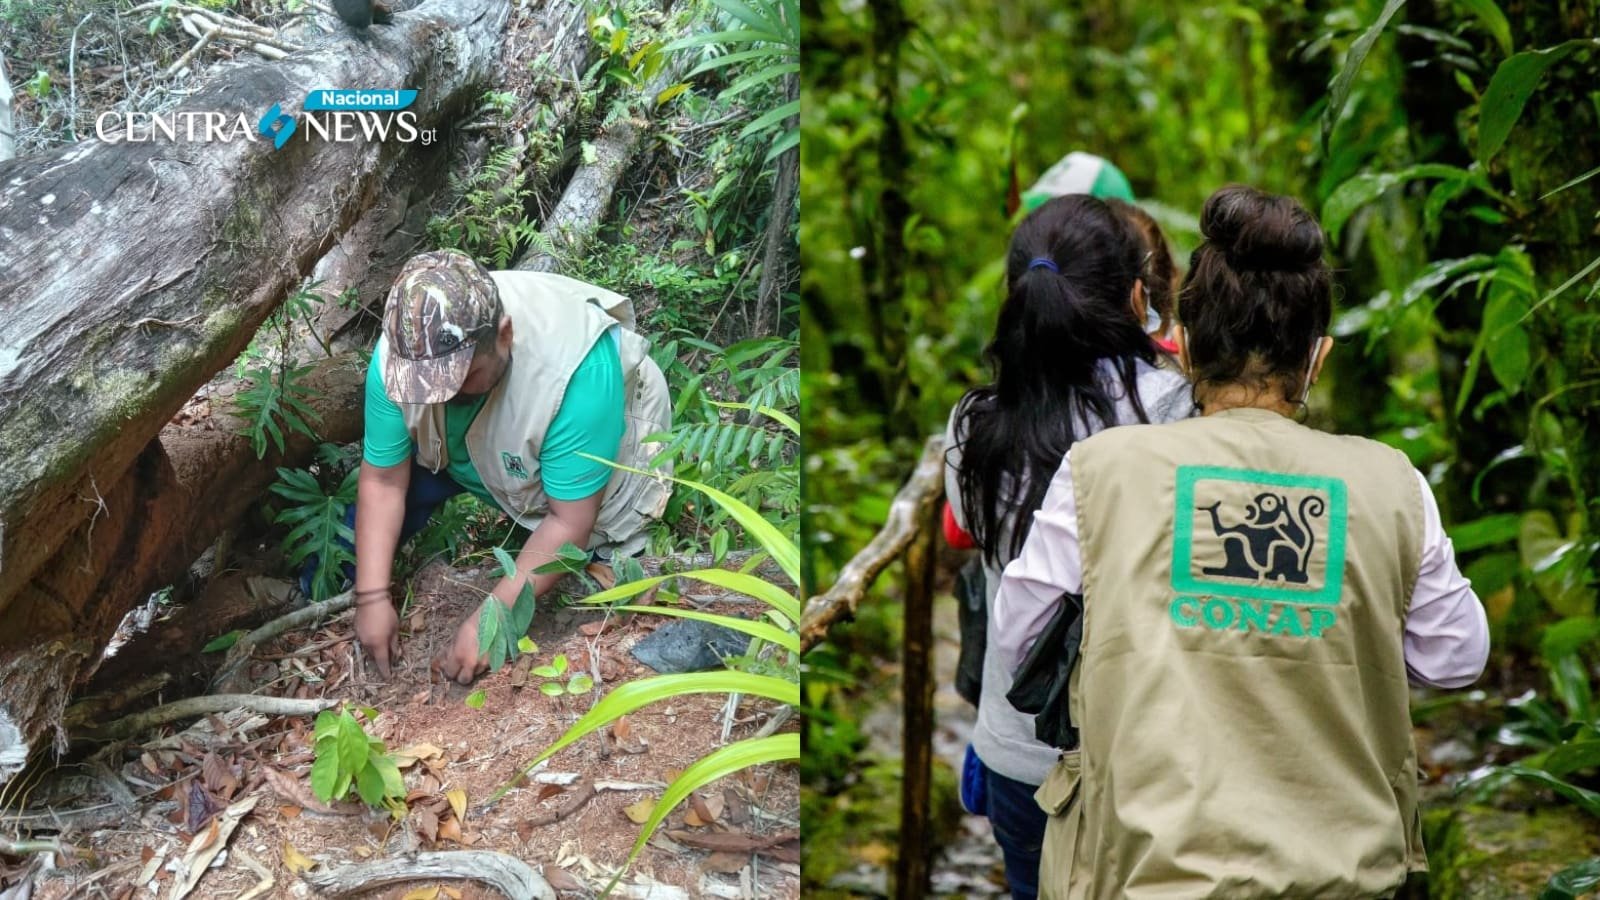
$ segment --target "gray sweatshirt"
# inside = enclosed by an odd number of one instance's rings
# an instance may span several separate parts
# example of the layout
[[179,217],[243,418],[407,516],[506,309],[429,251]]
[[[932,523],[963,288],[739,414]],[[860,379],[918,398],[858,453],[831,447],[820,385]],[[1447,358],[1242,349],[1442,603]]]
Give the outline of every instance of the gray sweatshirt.
[[[985,654],[977,721],[972,740],[975,751],[986,766],[1003,776],[1029,784],[1040,784],[1057,759],[1059,751],[1035,739],[1033,717],[1015,710],[1005,698],[1013,683],[1013,673],[992,653]],[[1174,370],[1154,367],[1138,361],[1136,386],[1144,409],[1151,423],[1164,423],[1189,417],[1193,411],[1189,382]],[[958,487],[958,471],[964,437],[959,420],[961,409],[959,402],[952,412],[946,433],[949,437],[945,474],[946,493],[954,518],[965,529],[967,525]],[[1102,360],[1097,373],[1116,404],[1116,425],[1137,422],[1132,403],[1122,392],[1122,384],[1109,360]],[[999,568],[985,566],[985,592],[988,611],[987,644],[992,648],[996,643],[995,597],[1006,559]],[[1104,422],[1078,422],[1079,439],[1104,428]],[[999,545],[1003,548],[1009,545],[1012,523],[1002,526]]]

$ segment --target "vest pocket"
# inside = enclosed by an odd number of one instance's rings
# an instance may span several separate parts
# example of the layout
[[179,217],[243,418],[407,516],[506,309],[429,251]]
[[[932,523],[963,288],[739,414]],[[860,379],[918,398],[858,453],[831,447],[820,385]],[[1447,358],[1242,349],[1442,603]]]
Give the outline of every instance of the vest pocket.
[[1061,816],[1076,797],[1081,779],[1081,751],[1074,750],[1063,753],[1057,763],[1049,772],[1035,794],[1035,800],[1043,811],[1050,816]]
[[1078,803],[1081,780],[1081,751],[1076,750],[1063,753],[1035,794],[1035,801],[1048,816],[1042,845],[1038,886],[1040,900],[1061,900],[1071,895],[1082,812],[1082,805]]

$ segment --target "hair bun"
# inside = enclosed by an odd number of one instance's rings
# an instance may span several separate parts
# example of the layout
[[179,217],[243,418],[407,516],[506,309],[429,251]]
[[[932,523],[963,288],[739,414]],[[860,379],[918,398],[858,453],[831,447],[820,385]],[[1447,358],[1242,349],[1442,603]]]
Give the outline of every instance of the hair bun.
[[1200,223],[1202,233],[1208,242],[1226,255],[1229,265],[1236,270],[1303,272],[1322,264],[1324,241],[1322,230],[1312,215],[1292,197],[1267,194],[1248,186],[1232,185],[1215,192],[1203,207]]

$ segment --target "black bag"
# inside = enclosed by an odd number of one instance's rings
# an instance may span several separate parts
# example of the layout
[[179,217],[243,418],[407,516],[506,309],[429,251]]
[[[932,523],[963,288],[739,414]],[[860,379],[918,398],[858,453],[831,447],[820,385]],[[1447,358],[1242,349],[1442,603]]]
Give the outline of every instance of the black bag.
[[986,596],[986,578],[981,556],[974,556],[960,569],[955,583],[954,594],[958,602],[958,617],[960,645],[954,686],[960,696],[976,707],[979,703],[986,646],[987,607]]
[[1057,610],[1017,670],[1012,688],[1007,692],[1007,699],[1020,712],[1035,715],[1035,735],[1042,742],[1062,750],[1077,749],[1079,731],[1071,725],[1068,706],[1068,683],[1079,656],[1083,623],[1083,600],[1080,594],[1063,594]]

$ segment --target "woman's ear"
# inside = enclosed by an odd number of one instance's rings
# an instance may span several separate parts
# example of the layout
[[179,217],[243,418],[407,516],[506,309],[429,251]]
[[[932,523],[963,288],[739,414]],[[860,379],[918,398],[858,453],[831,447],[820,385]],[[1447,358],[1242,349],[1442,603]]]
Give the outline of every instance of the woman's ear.
[[1136,321],[1143,327],[1147,321],[1148,313],[1148,294],[1142,278],[1135,280],[1130,293],[1130,304]]

